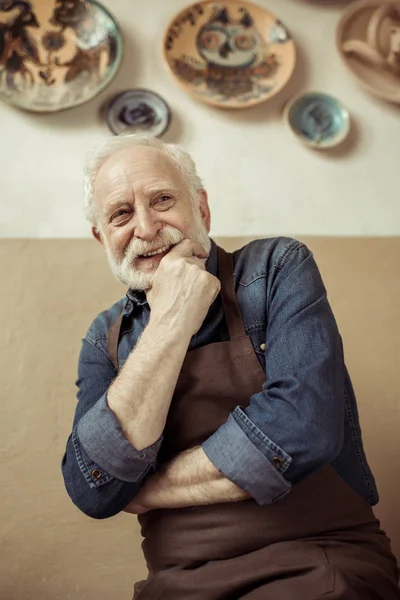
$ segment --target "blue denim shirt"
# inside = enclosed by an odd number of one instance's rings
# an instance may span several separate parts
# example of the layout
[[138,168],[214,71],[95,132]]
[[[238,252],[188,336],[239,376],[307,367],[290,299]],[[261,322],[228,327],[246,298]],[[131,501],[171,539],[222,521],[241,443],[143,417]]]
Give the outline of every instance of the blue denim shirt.
[[[326,464],[331,464],[352,488],[373,506],[378,500],[376,486],[364,453],[355,396],[344,362],[341,339],[318,268],[309,249],[299,241],[287,237],[254,241],[234,253],[235,288],[244,324],[266,376],[263,388],[251,398],[248,408],[238,406],[219,429],[203,443],[203,449],[211,461],[225,476],[250,493],[260,505],[267,504],[289,492],[291,487]],[[107,406],[107,390],[117,374],[107,352],[108,329],[123,310],[124,314],[118,351],[119,363],[121,367],[148,323],[150,310],[144,294],[129,290],[126,297],[95,318],[83,340],[78,367],[78,403],[62,466],[66,488],[72,500],[84,513],[95,518],[106,518],[120,512],[140,489],[147,475],[155,470],[162,437],[151,447],[138,451],[128,442],[114,414]],[[229,338],[220,296],[217,297],[198,333],[191,339],[189,350]],[[209,272],[217,276],[217,253],[214,241],[206,264]],[[282,461],[273,460],[278,455]]]

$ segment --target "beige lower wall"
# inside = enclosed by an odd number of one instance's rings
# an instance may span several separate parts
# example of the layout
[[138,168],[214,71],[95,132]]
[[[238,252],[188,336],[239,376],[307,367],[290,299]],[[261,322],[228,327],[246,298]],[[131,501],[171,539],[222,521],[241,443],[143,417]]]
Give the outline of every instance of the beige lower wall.
[[[2,489],[0,508],[0,600],[120,600],[132,598],[133,582],[145,574],[140,549],[140,537],[134,516],[123,514],[106,521],[94,521],[79,513],[65,493],[60,472],[60,463],[71,424],[75,403],[75,379],[80,340],[93,317],[121,295],[122,288],[113,281],[100,248],[91,240],[0,240],[1,318],[1,378],[0,461]],[[381,495],[377,512],[393,540],[393,548],[400,556],[400,521],[396,491],[400,469],[399,432],[400,426],[399,370],[400,366],[400,239],[365,239],[309,238],[304,240],[313,250],[321,269],[344,340],[346,357],[358,397],[365,442],[371,465],[376,475]],[[228,250],[243,245],[244,239],[218,240]]]

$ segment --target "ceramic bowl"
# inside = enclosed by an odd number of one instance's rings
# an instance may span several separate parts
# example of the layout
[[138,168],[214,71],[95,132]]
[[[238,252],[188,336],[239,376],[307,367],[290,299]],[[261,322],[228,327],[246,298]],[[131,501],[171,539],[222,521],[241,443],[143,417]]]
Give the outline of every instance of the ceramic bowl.
[[113,18],[99,3],[80,0],[39,0],[35,1],[1,0],[0,5],[0,98],[22,109],[38,112],[52,112],[74,107],[90,100],[108,85],[116,73],[121,62],[123,41],[119,28]]
[[284,25],[272,14],[260,6],[249,2],[236,0],[225,0],[217,3],[212,0],[205,0],[187,7],[175,16],[166,29],[163,44],[163,52],[168,69],[176,81],[188,92],[197,98],[214,106],[230,108],[244,108],[264,102],[276,94],[286,85],[293,73],[296,61],[296,47]]
[[350,130],[350,117],[348,112],[337,99],[329,95],[317,92],[311,92],[296,96],[288,103],[285,109],[285,117],[288,124],[293,132],[303,143],[314,148],[325,149],[334,147],[343,142]]
[[367,91],[385,100],[395,103],[400,103],[400,2],[391,0],[362,0],[351,3],[344,11],[338,25],[336,35],[336,43],[339,54],[346,67],[360,85]]
[[169,107],[162,97],[152,91],[144,89],[133,89],[121,93],[113,97],[106,108],[106,119],[109,127],[115,135],[120,135],[138,133],[144,133],[159,137],[166,131],[169,126],[171,118],[171,112]]

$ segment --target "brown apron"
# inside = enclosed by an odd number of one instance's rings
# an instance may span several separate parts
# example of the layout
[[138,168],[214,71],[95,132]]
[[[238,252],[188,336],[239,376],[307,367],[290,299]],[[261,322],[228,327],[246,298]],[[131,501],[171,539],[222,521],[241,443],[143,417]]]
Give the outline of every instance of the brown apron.
[[[399,600],[398,569],[387,538],[369,506],[329,465],[294,487],[288,495],[270,505],[260,506],[252,499],[239,502],[186,508],[153,510],[138,517],[144,539],[142,546],[149,573],[148,579],[135,585],[134,600],[297,600],[339,599],[354,600]],[[262,388],[265,376],[243,324],[234,289],[232,256],[218,247],[219,274],[223,306],[231,341],[213,343],[187,353],[171,404],[159,457],[160,462],[168,460],[181,451],[200,444],[222,425],[237,405],[248,406],[250,397]],[[109,343],[110,355],[115,361],[118,335],[115,327]]]

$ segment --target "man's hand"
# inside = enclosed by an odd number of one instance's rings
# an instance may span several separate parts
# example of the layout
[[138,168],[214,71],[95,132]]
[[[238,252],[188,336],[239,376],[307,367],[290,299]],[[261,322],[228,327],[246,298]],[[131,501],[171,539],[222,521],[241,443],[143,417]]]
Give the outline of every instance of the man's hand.
[[148,476],[139,491],[131,502],[124,508],[124,512],[138,515],[143,514],[149,511],[158,508],[162,508],[158,504],[159,500],[160,488],[165,487],[166,483],[163,475],[160,471]]
[[205,270],[204,260],[208,254],[202,246],[186,238],[174,247],[161,261],[153,279],[152,287],[147,293],[147,299],[151,308],[151,321],[166,324],[182,333],[185,337],[194,335],[200,328],[212,303],[220,291],[220,281]]
[[125,507],[126,508],[122,511],[132,514],[134,514],[138,515],[143,514],[149,511],[150,509],[143,506],[133,500]]

